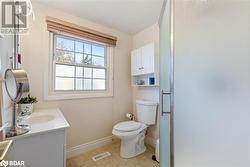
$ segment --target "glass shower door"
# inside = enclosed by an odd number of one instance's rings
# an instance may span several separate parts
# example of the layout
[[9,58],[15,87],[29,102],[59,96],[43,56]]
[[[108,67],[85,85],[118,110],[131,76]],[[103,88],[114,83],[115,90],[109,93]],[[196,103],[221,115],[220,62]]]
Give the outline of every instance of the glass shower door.
[[175,167],[250,167],[250,18],[250,0],[175,0],[175,62],[174,60],[175,92]]
[[172,128],[173,122],[173,117],[172,113],[173,107],[173,92],[172,94],[173,88],[172,71],[173,65],[172,67],[171,48],[171,9],[171,1],[164,1],[161,17],[159,21],[160,33],[160,167],[168,167],[173,166],[173,126]]

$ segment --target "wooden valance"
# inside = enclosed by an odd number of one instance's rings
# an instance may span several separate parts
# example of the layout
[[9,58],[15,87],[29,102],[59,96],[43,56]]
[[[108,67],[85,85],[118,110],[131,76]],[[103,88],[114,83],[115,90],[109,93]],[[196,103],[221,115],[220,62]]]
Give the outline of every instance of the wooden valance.
[[67,22],[51,17],[47,16],[46,19],[48,32],[49,31],[57,33],[64,33],[78,37],[87,39],[95,41],[109,45],[114,46],[116,45],[117,38],[113,36],[103,33],[97,31],[84,27],[71,23]]

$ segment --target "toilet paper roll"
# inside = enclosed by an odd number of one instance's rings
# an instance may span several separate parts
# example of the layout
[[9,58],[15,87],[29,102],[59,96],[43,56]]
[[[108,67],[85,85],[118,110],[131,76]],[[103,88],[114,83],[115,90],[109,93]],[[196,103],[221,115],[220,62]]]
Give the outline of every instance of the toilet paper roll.
[[133,118],[133,114],[131,113],[127,113],[126,116],[128,119],[132,120]]

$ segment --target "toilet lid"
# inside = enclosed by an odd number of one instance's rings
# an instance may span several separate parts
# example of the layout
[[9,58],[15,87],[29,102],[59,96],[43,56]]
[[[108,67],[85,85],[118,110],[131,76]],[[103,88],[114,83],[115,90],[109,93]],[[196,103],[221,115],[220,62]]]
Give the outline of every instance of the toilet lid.
[[139,129],[141,127],[141,123],[140,123],[133,121],[124,121],[126,122],[122,122],[115,125],[114,128],[115,130],[127,132],[129,131],[133,131]]

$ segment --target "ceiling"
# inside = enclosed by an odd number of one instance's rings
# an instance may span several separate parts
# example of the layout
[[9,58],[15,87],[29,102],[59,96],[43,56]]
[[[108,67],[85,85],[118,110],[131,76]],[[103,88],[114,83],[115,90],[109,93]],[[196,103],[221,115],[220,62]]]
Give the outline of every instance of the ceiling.
[[49,6],[69,13],[76,16],[84,18],[109,27],[114,28],[127,33],[134,34],[144,29],[157,22],[161,11],[163,0],[34,0]]

